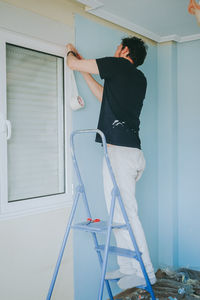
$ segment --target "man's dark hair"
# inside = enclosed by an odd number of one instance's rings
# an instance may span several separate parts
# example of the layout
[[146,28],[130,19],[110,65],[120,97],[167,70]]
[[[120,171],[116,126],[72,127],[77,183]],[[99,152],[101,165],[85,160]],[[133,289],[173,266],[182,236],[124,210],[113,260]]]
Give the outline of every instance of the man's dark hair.
[[143,64],[144,61],[146,57],[147,51],[147,46],[142,39],[135,37],[127,37],[122,39],[122,43],[121,43],[124,49],[127,46],[130,52],[128,56],[133,60],[134,64],[136,67]]

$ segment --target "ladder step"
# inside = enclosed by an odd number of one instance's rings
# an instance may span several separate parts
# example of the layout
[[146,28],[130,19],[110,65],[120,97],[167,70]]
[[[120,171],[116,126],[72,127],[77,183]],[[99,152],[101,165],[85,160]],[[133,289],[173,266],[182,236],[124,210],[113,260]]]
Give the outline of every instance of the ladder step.
[[[105,221],[99,221],[101,222],[92,223],[88,224],[88,222],[84,222],[78,223],[72,226],[73,229],[86,231],[89,232],[104,232],[108,230],[108,223]],[[123,228],[127,229],[127,225],[125,224],[113,223],[112,225],[112,229],[115,228],[119,229]]]
[[[110,253],[120,256],[128,257],[137,259],[138,260],[136,252],[128,249],[116,247],[114,246],[109,246],[108,254],[109,253]],[[105,245],[100,245],[94,249],[97,251],[104,251],[105,247]],[[142,255],[141,251],[140,254]]]

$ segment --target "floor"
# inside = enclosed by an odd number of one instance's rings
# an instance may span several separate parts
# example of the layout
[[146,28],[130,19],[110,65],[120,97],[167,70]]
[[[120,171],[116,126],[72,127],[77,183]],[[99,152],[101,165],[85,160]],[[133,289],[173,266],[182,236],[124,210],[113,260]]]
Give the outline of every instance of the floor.
[[[155,297],[159,300],[173,300],[184,299],[189,300],[196,299],[200,299],[200,271],[190,270],[192,269],[181,268],[177,270],[173,270],[168,268],[164,269],[159,269],[156,273],[157,282],[152,286],[155,294]],[[114,299],[119,300],[142,300],[151,299],[150,295],[145,291],[141,289],[133,288],[122,292],[114,297]]]

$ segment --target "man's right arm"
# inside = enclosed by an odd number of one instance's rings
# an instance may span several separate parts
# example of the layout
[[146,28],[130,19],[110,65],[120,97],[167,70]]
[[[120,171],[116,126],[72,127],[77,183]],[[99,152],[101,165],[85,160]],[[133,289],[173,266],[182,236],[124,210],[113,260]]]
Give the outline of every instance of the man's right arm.
[[90,73],[95,74],[99,74],[97,63],[95,59],[86,60],[78,53],[76,49],[72,44],[68,44],[67,47],[68,52],[69,50],[67,57],[67,63],[69,68],[73,70],[79,71],[83,76],[90,89],[97,99],[101,102],[102,102],[103,92],[103,87],[94,79]]
[[83,75],[83,76],[91,91],[97,99],[101,102],[102,102],[103,94],[103,86],[101,85],[93,78],[91,74],[83,72],[80,73]]

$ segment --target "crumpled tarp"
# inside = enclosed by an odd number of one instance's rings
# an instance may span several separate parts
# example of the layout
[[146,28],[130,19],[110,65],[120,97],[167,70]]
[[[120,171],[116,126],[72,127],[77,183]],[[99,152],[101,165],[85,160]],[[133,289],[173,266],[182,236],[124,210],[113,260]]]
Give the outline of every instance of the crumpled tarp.
[[[187,300],[200,299],[200,271],[193,270],[185,268],[179,268],[178,270],[174,270],[171,268],[162,268],[164,269],[159,269],[156,273],[157,282],[152,286],[155,296],[159,300],[172,300],[185,299]],[[140,289],[136,288],[132,288],[125,291],[114,297],[114,299],[123,300],[144,300],[151,299],[150,295],[147,291]]]

